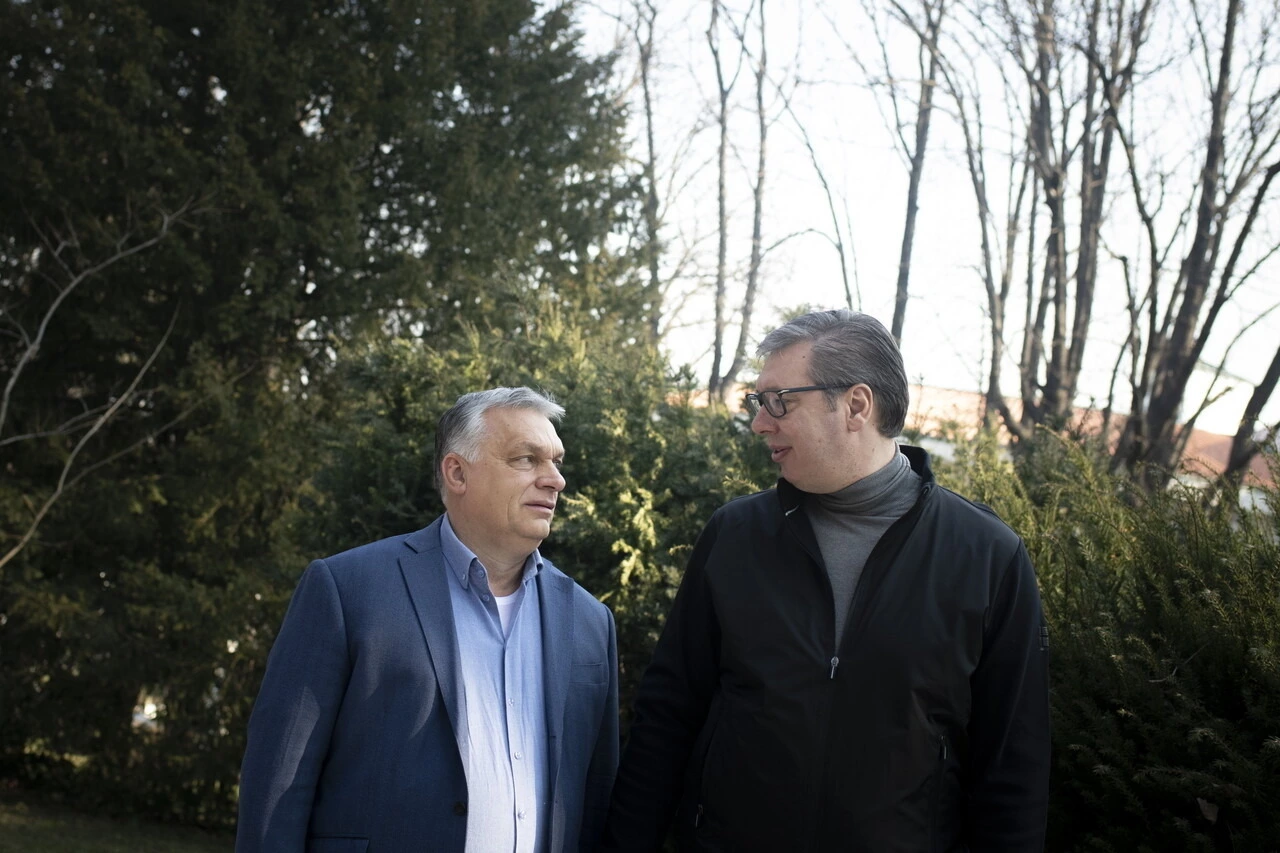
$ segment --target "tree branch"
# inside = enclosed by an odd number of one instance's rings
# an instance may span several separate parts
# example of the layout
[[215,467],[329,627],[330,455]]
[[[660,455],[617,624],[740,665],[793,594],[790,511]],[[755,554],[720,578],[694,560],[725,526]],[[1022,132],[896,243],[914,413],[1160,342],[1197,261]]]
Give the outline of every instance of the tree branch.
[[67,248],[79,245],[74,233],[71,241],[59,241],[56,248],[35,222],[31,223],[50,251],[53,258],[69,277],[68,283],[60,289],[58,294],[43,315],[35,336],[20,356],[6,383],[0,399],[0,435],[2,435],[9,411],[13,391],[26,366],[36,357],[44,340],[48,327],[67,298],[82,284],[110,267],[159,243],[167,236],[175,225],[183,221],[191,212],[189,200],[172,213],[161,212],[161,225],[152,236],[132,245],[127,245],[130,234],[127,230],[117,242],[115,252],[107,258],[78,272],[74,272],[61,255]]
[[90,440],[112,419],[122,406],[133,399],[134,392],[165,346],[176,324],[179,312],[175,311],[166,330],[159,341],[124,392],[104,411],[96,418],[92,426],[77,442],[64,463],[56,486],[37,512],[19,541],[0,560],[0,570],[25,548],[50,510],[65,491],[92,471],[134,449],[159,433],[154,433],[127,448],[100,461],[78,473],[75,478],[68,479],[77,458]]

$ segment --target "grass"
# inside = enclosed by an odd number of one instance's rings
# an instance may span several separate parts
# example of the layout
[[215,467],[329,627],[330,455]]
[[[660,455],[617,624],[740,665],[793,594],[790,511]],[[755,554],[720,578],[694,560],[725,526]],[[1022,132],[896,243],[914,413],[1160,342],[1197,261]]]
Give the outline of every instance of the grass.
[[231,853],[235,841],[229,836],[216,836],[195,829],[152,824],[127,819],[119,820],[84,815],[63,807],[29,802],[21,799],[0,798],[0,853]]

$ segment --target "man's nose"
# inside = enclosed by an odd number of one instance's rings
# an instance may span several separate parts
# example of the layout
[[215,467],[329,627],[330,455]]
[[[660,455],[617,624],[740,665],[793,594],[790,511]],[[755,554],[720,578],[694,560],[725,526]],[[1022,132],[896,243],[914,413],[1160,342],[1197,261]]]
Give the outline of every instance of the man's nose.
[[756,413],[751,422],[751,428],[754,433],[763,435],[772,432],[776,430],[776,419],[768,413],[767,409],[761,407]]
[[553,464],[549,464],[540,477],[539,485],[545,488],[550,488],[558,492],[562,491],[566,487],[566,482],[560,469]]

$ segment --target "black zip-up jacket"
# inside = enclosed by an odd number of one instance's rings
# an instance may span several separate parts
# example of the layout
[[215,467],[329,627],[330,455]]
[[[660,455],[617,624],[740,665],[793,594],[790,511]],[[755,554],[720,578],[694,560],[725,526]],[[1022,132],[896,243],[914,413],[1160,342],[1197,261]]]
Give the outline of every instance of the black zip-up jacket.
[[1041,851],[1047,815],[1050,748],[1046,631],[1033,569],[1022,541],[988,509],[935,484],[923,449],[903,447],[923,485],[915,507],[890,527],[868,556],[839,649],[834,640],[834,598],[800,491],[783,479],[776,488],[732,501],[715,512],[698,541],[637,698],[630,735],[616,781],[604,850],[657,851],[673,817],[682,850],[735,852]]

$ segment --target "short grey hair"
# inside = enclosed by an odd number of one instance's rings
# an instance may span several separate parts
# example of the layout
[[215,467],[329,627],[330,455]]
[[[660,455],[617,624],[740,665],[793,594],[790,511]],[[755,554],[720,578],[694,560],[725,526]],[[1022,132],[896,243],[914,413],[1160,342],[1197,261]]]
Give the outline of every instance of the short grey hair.
[[476,461],[487,429],[484,416],[489,410],[507,408],[533,410],[557,424],[566,412],[550,395],[523,386],[519,387],[500,387],[464,394],[440,417],[436,430],[434,479],[442,498],[445,492],[441,472],[443,460],[451,452],[470,462]]
[[[844,309],[808,313],[796,318],[770,332],[759,345],[758,355],[767,357],[800,343],[811,343],[810,379],[811,384],[847,387],[865,383],[873,393],[879,415],[876,427],[883,436],[891,438],[900,434],[904,426],[909,403],[908,380],[897,343],[881,322],[869,315]],[[833,405],[840,391],[825,391],[828,405]]]

